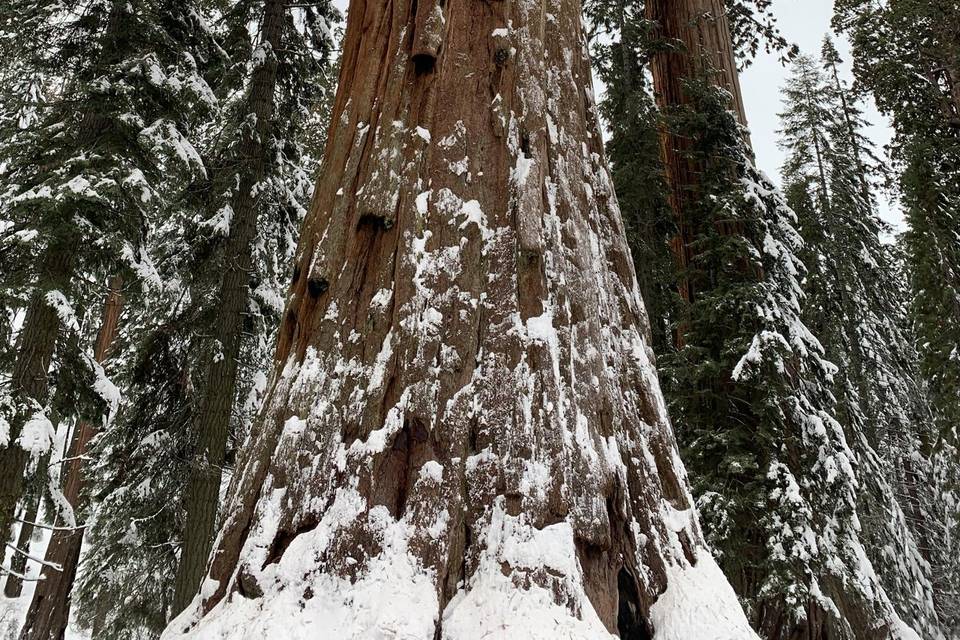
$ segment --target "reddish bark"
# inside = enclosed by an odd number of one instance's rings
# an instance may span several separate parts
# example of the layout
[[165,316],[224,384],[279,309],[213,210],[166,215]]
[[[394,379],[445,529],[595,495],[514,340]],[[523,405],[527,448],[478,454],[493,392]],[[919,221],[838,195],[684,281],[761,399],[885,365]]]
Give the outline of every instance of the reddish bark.
[[[665,111],[690,106],[692,99],[685,87],[686,82],[708,81],[727,90],[732,98],[731,107],[742,125],[746,126],[746,116],[724,0],[647,0],[645,16],[656,24],[654,36],[660,42],[650,63],[658,105]],[[704,168],[690,155],[693,141],[664,126],[661,130],[661,154],[670,191],[669,200],[676,219],[679,233],[672,246],[680,270],[685,270],[694,262],[693,244],[698,232],[686,209],[698,200],[698,184]],[[688,278],[681,281],[681,294],[686,302],[696,300],[698,284]]]

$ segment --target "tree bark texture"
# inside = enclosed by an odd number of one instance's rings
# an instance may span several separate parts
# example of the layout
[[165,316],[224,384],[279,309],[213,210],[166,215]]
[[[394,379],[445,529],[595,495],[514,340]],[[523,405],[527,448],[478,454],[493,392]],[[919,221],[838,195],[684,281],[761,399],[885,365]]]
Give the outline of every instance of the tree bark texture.
[[173,609],[174,616],[184,609],[196,594],[202,580],[216,533],[222,473],[236,391],[244,318],[249,306],[249,289],[253,247],[260,204],[257,187],[263,177],[268,153],[272,150],[267,143],[275,107],[278,64],[276,52],[281,51],[283,27],[289,0],[266,0],[261,30],[262,44],[266,50],[265,59],[254,72],[247,101],[256,126],[245,126],[239,152],[238,188],[232,204],[234,215],[229,237],[223,252],[223,274],[219,295],[219,310],[204,365],[204,390],[199,410],[193,420],[193,428],[198,440],[185,496],[186,519],[175,586]]
[[[728,91],[732,97],[731,108],[743,127],[747,124],[744,104],[724,0],[646,0],[646,17],[655,24],[654,36],[659,43],[650,62],[657,104],[665,111],[691,105],[692,99],[685,87],[684,82],[708,81]],[[698,187],[703,168],[690,154],[694,141],[663,126],[661,130],[661,154],[669,188],[669,200],[677,221],[678,236],[672,245],[680,270],[685,272],[694,262],[694,244],[698,231],[687,210],[698,198]],[[690,304],[696,299],[698,284],[686,278],[681,281],[680,294]]]
[[[70,596],[76,576],[84,533],[82,528],[67,530],[60,528],[52,532],[44,557],[45,562],[60,566],[61,571],[45,565],[41,572],[42,580],[37,584],[20,638],[24,640],[58,640],[64,637],[68,623],[71,604]],[[65,462],[61,471],[63,480],[62,492],[76,515],[84,512],[88,502],[85,492],[84,465],[90,442],[98,430],[92,422],[79,420],[73,434]],[[122,278],[117,275],[110,280],[104,304],[100,327],[94,349],[94,358],[100,365],[104,363],[117,336],[123,307]]]
[[657,609],[658,598],[716,566],[706,553],[652,362],[646,318],[604,157],[578,0],[352,0],[350,7],[339,88],[323,170],[303,232],[266,407],[239,459],[222,530],[200,598],[168,628],[165,637],[232,638],[289,637],[450,639],[483,638],[645,638],[679,625],[672,614],[704,620],[705,638],[753,638],[729,586],[720,576],[707,601]]

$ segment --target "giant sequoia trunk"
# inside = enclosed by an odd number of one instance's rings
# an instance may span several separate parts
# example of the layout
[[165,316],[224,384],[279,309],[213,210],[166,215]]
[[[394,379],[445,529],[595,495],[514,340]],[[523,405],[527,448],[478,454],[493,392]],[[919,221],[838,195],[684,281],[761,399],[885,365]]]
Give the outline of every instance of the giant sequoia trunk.
[[[63,638],[69,621],[71,591],[75,580],[83,538],[84,529],[62,527],[53,531],[44,558],[46,563],[41,572],[41,581],[37,584],[21,635],[22,639],[42,640]],[[84,492],[84,465],[90,441],[96,433],[96,426],[87,420],[80,420],[75,428],[62,471],[63,483],[63,495],[72,507],[75,514],[83,513],[87,504],[87,497]],[[100,328],[94,350],[95,361],[102,364],[107,358],[111,347],[118,333],[123,301],[121,290],[122,279],[118,276],[111,279],[104,305]]]
[[167,631],[167,637],[234,638],[560,638],[753,638],[730,589],[705,550],[647,346],[647,323],[605,163],[577,0],[352,0],[325,167],[302,236],[267,405],[239,462],[225,523],[201,596]]
[[219,295],[219,310],[204,365],[203,395],[193,421],[193,429],[198,439],[194,461],[184,496],[186,515],[173,603],[174,614],[181,612],[197,593],[214,540],[222,474],[236,390],[244,320],[249,304],[249,287],[252,268],[252,254],[260,203],[258,184],[263,177],[267,154],[273,151],[267,143],[274,110],[278,65],[277,52],[281,51],[283,27],[288,0],[266,0],[261,32],[264,55],[253,75],[247,101],[250,122],[244,125],[237,160],[238,167],[236,194],[231,205],[234,213],[229,237],[223,251],[223,274]]

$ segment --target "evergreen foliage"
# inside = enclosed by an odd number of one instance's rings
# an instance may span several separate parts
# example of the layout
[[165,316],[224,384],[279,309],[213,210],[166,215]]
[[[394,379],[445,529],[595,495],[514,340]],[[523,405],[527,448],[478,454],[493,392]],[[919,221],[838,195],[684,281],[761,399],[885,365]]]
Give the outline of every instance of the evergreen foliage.
[[[754,169],[723,92],[690,82],[687,90],[694,102],[689,108],[656,115],[642,77],[645,29],[640,14],[612,11],[605,22],[620,36],[600,45],[609,92],[603,108],[611,123],[610,151],[617,190],[627,220],[640,219],[631,226],[661,231],[633,237],[638,272],[659,264],[671,276],[657,276],[660,284],[690,280],[699,293],[689,305],[672,292],[644,288],[647,303],[657,317],[667,317],[678,342],[655,341],[664,388],[708,536],[729,579],[741,594],[753,623],[768,638],[786,637],[796,628],[854,638],[860,614],[884,622],[900,633],[908,633],[900,615],[918,628],[938,632],[929,570],[888,481],[903,476],[912,489],[919,475],[905,476],[873,447],[891,447],[885,417],[876,413],[853,421],[843,390],[859,394],[864,384],[884,393],[869,400],[881,404],[889,399],[890,377],[904,371],[861,369],[855,386],[847,362],[837,368],[816,336],[844,323],[827,324],[817,286],[827,286],[816,262],[808,273],[803,263],[813,252],[796,230],[811,231],[810,243],[825,243],[828,230],[797,216],[768,180]],[[665,125],[695,143],[689,159],[701,172],[694,205],[684,212],[696,230],[692,268],[681,273],[665,254],[672,232],[650,153],[657,130]],[[872,203],[864,167],[870,155],[864,154],[824,177],[844,185],[848,207]],[[800,170],[817,165],[817,153],[827,153],[826,135],[841,135],[846,148],[863,143],[855,124],[842,119],[845,129],[817,132],[824,140],[801,147],[793,160]],[[865,221],[876,257],[870,264],[876,283],[896,272],[870,219]],[[865,330],[881,341],[893,330],[884,314],[903,312],[889,297]],[[896,383],[912,402],[897,413],[919,421],[917,429],[929,426],[916,402],[916,385],[909,377]],[[812,180],[789,190],[798,205],[812,212],[823,194],[807,189]],[[858,116],[851,107],[842,113],[855,122]],[[897,353],[891,366],[904,366]]]
[[[27,20],[14,24],[12,37],[25,52],[15,66],[32,84],[13,104],[17,133],[8,140],[3,217],[9,222],[0,250],[6,299],[30,300],[13,371],[46,368],[45,351],[56,355],[52,381],[78,390],[84,387],[91,402],[105,402],[110,415],[115,409],[119,394],[89,353],[90,335],[56,341],[59,330],[78,334],[86,324],[82,310],[90,310],[102,297],[102,284],[108,275],[121,274],[130,282],[146,286],[156,283],[155,272],[145,252],[145,231],[162,202],[176,192],[176,180],[203,170],[199,156],[187,140],[196,119],[209,109],[213,96],[197,70],[206,63],[209,40],[199,17],[184,3],[169,0],[63,3],[24,0],[15,4]],[[29,390],[15,380],[11,387],[11,442],[28,425],[38,425],[49,415],[51,394],[31,381]],[[46,465],[35,464],[38,455],[48,453],[53,438],[45,438],[32,451],[35,482],[54,491],[55,483],[46,480]],[[4,451],[11,465],[20,466],[20,455],[12,447]],[[83,403],[72,403],[68,416],[82,411]]]
[[660,160],[658,131],[660,116],[652,97],[652,90],[643,72],[649,61],[646,43],[649,39],[648,23],[644,20],[642,2],[606,3],[596,2],[587,6],[599,34],[594,40],[593,59],[600,79],[608,89],[600,108],[611,137],[607,148],[628,240],[635,263],[644,267],[637,270],[639,284],[650,320],[654,350],[659,355],[673,350],[674,341],[672,325],[679,298],[674,256],[670,250],[670,241],[678,232],[667,200],[666,187]]
[[[683,7],[726,7],[737,61],[746,67],[762,49],[794,62],[781,113],[782,193],[756,167],[731,95],[704,78],[684,78],[685,105],[659,110],[647,67],[681,42],[657,41],[642,0],[584,0],[593,59],[606,90],[601,106],[616,193],[650,323],[661,384],[690,481],[705,536],[755,629],[766,639],[947,640],[960,635],[960,42],[960,6],[948,0],[836,0],[835,27],[853,43],[854,87],[843,83],[839,51],[828,38],[818,58],[803,56],[779,31],[771,0],[713,0]],[[85,529],[83,560],[72,596],[76,622],[97,640],[157,639],[195,589],[180,577],[191,544],[194,568],[206,558],[206,528],[192,523],[191,509],[216,515],[268,389],[290,281],[325,289],[327,280],[302,281],[290,271],[327,138],[336,79],[337,11],[329,0],[0,0],[0,503],[0,537],[7,538],[14,520]],[[83,482],[88,493],[76,513],[62,494],[63,444],[80,421],[97,426]],[[117,277],[123,284],[121,330],[103,367],[93,356],[104,291]],[[860,105],[868,93],[893,123],[896,136],[886,160],[870,145]],[[894,182],[909,226],[899,238],[878,216],[877,190]],[[692,182],[674,199],[660,155],[676,139]],[[226,455],[210,455],[207,413],[224,418]],[[0,575],[23,572],[27,548],[8,551]],[[638,611],[619,630],[648,635]],[[420,436],[404,416],[401,449]],[[576,538],[575,553],[590,553],[595,545]],[[521,149],[537,137],[512,131]],[[20,526],[18,544],[30,543],[32,529]],[[435,146],[420,128],[415,138]]]
[[799,229],[805,241],[802,259],[811,267],[803,286],[809,295],[803,318],[823,343],[828,358],[839,367],[834,386],[838,417],[852,441],[863,440],[857,447],[864,483],[860,494],[861,524],[868,541],[866,548],[893,601],[910,625],[930,638],[942,637],[944,629],[936,605],[946,594],[935,593],[933,576],[951,554],[949,536],[944,537],[944,512],[951,499],[944,486],[930,483],[935,461],[930,458],[936,439],[927,391],[919,375],[917,355],[910,341],[905,285],[893,250],[882,241],[892,233],[878,218],[871,188],[871,146],[862,134],[863,118],[838,73],[839,56],[831,41],[825,41],[821,66],[809,57],[799,57],[785,91],[782,143],[788,154],[783,176],[791,205],[800,217]]
[[921,370],[929,385],[942,435],[956,445],[960,426],[960,280],[960,177],[960,41],[956,36],[956,25],[960,20],[960,9],[955,2],[940,0],[892,0],[882,3],[859,0],[840,0],[836,6],[835,26],[850,36],[854,50],[854,70],[860,87],[872,95],[881,111],[892,117],[896,138],[892,154],[899,165],[900,185],[909,228],[904,239],[912,295],[911,316],[915,324],[914,339],[921,356]]
[[[81,622],[105,638],[156,637],[169,619],[186,515],[184,499],[197,434],[191,428],[206,384],[203,359],[218,341],[213,329],[220,308],[219,278],[226,262],[237,258],[228,251],[233,199],[246,164],[256,160],[242,156],[239,148],[243,127],[250,127],[250,81],[263,56],[268,54],[256,39],[264,5],[263,0],[243,0],[227,6],[217,34],[227,61],[214,85],[219,108],[203,128],[198,144],[205,162],[207,179],[192,184],[185,199],[154,230],[152,246],[165,283],[162,293],[150,301],[143,315],[151,319],[139,329],[128,369],[123,376],[131,388],[122,420],[98,441],[98,475],[104,488],[79,591]],[[265,171],[259,185],[258,221],[249,280],[250,297],[243,329],[238,380],[231,413],[227,463],[228,468],[260,405],[273,355],[271,351],[285,296],[289,269],[317,166],[305,152],[308,125],[329,94],[332,10],[323,3],[288,10],[284,25],[284,47],[276,52],[279,63],[275,115],[266,149]],[[130,607],[104,609],[98,604],[130,600]]]

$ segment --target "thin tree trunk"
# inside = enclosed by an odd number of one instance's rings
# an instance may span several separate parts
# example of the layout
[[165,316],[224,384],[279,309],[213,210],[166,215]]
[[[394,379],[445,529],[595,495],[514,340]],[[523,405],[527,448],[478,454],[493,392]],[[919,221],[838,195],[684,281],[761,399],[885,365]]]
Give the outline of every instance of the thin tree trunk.
[[[239,461],[226,517],[202,600],[172,623],[166,636],[367,638],[396,637],[432,639],[477,637],[650,638],[655,628],[679,629],[673,616],[701,619],[719,637],[752,638],[738,604],[721,578],[708,599],[684,598],[681,574],[711,569],[651,361],[648,326],[604,157],[578,1],[352,0],[349,12],[340,82],[322,175],[305,225],[266,406]],[[665,589],[677,589],[678,606],[660,610],[655,605]]]
[[[18,404],[18,410],[12,425],[8,444],[0,450],[0,535],[5,541],[12,525],[15,511],[23,492],[24,475],[30,455],[19,445],[18,440],[22,427],[33,412],[29,407],[31,402],[42,408],[46,406],[48,391],[48,372],[55,348],[61,322],[57,312],[45,299],[49,288],[41,287],[35,295],[27,312],[21,332],[11,379],[11,391]],[[63,244],[50,246],[42,262],[41,283],[64,283],[69,281],[74,259],[72,248]]]
[[[60,571],[45,565],[41,572],[42,580],[37,584],[20,638],[24,640],[63,639],[68,624],[71,604],[70,597],[77,570],[83,538],[84,529],[78,528],[70,531],[59,529],[53,532],[44,557],[46,563],[61,566]],[[64,496],[78,515],[84,512],[88,501],[85,493],[84,462],[89,445],[97,430],[93,423],[81,419],[74,431],[62,471]],[[94,350],[94,357],[98,363],[104,363],[118,334],[123,305],[122,278],[116,275],[110,281],[104,305],[100,328]]]
[[16,544],[16,550],[11,550],[11,572],[7,577],[4,589],[4,595],[8,598],[18,598],[22,595],[23,579],[18,576],[25,575],[28,557],[22,552],[29,553],[35,527],[31,524],[36,522],[39,510],[40,499],[39,495],[33,494],[26,499],[27,504],[23,511],[23,515],[20,529]]
[[243,169],[238,177],[238,189],[232,205],[234,214],[230,235],[224,251],[224,272],[219,295],[219,311],[212,340],[204,365],[204,393],[192,426],[199,439],[185,494],[186,517],[173,601],[173,615],[183,610],[196,594],[205,571],[215,535],[223,468],[236,389],[244,318],[249,304],[249,284],[252,267],[252,249],[260,206],[257,187],[265,172],[269,132],[275,108],[278,62],[275,52],[281,51],[283,27],[289,0],[265,0],[261,38],[269,47],[265,60],[254,72],[248,97],[249,112],[255,117],[256,128],[245,127],[239,153]]

